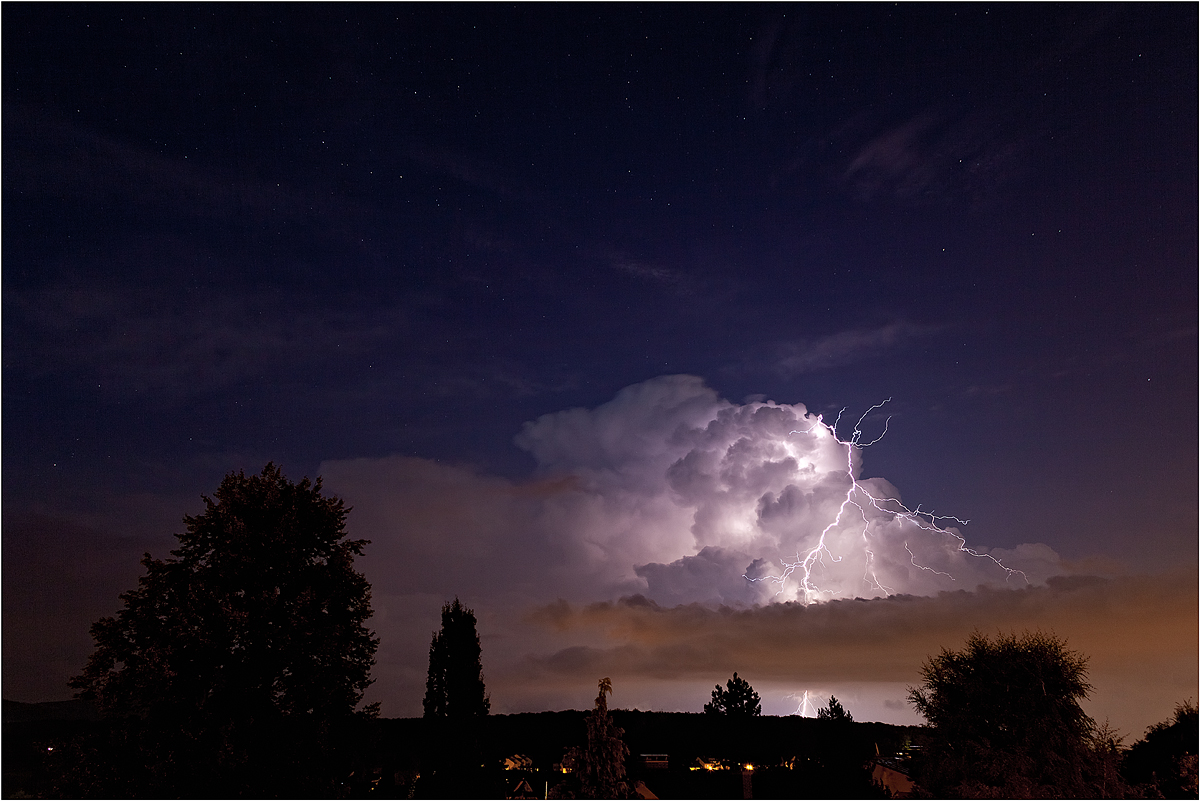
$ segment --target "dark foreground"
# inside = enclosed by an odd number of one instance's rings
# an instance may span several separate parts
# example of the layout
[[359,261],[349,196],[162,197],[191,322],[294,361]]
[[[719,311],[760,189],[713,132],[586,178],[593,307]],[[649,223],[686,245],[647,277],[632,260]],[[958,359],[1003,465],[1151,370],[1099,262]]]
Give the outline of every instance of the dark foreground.
[[[611,717],[623,730],[630,753],[626,764],[631,792],[638,782],[658,798],[853,798],[886,797],[870,778],[876,756],[900,758],[920,732],[917,727],[765,716],[740,721],[701,714],[612,710]],[[469,728],[413,718],[364,720],[346,733],[338,760],[344,777],[338,791],[346,797],[411,798],[461,798],[552,797],[571,794],[579,788],[573,776],[561,769],[566,750],[585,742],[585,711],[490,715]],[[86,708],[73,703],[27,705],[4,702],[3,794],[5,798],[88,794],[89,788],[62,777],[63,761],[50,751],[105,736],[108,724],[88,717]],[[203,795],[202,788],[181,788],[180,796]],[[295,785],[279,788],[281,796],[296,796]],[[274,794],[260,783],[255,794]]]

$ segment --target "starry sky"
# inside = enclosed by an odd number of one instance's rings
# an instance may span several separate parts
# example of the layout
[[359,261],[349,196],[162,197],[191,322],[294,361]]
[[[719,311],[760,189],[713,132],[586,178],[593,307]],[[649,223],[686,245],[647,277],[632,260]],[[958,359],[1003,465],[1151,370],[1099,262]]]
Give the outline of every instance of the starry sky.
[[[351,506],[350,534],[373,540],[359,566],[373,583],[380,654],[369,696],[390,716],[419,715],[428,644],[441,604],[457,595],[477,612],[494,712],[588,707],[596,676],[612,676],[615,706],[695,711],[735,669],[762,693],[765,713],[786,715],[834,692],[858,719],[917,722],[903,695],[926,656],[960,645],[971,631],[1053,630],[1092,659],[1090,713],[1135,738],[1197,688],[1197,7],[1191,4],[217,5],[3,5],[3,693],[16,701],[60,700],[91,650],[88,627],[136,583],[144,550],[161,557],[226,473],[277,462],[289,477],[318,476]],[[850,480],[895,503],[954,517],[932,532],[877,507],[820,559],[817,598],[778,578],[834,517]]]

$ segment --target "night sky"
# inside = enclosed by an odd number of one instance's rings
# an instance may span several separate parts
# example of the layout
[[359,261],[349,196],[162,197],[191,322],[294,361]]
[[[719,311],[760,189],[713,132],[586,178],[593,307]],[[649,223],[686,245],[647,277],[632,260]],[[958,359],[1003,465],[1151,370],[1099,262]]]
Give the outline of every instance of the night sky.
[[[764,713],[786,714],[834,692],[858,720],[918,721],[903,697],[926,656],[961,645],[970,631],[1053,630],[1091,658],[1091,714],[1135,738],[1197,690],[1197,8],[1196,4],[836,5],[63,5],[3,4],[3,694],[22,701],[61,700],[92,649],[87,628],[136,583],[144,550],[160,557],[225,474],[277,462],[292,479],[318,476],[351,506],[350,534],[373,540],[359,566],[372,582],[380,647],[371,699],[389,716],[420,715],[429,640],[442,604],[456,595],[477,612],[493,712],[588,707],[598,676],[612,677],[614,706],[696,711],[735,669],[763,694]],[[887,498],[971,522],[935,533],[875,509],[813,568],[819,599],[766,579],[805,554],[845,497],[846,467],[828,461],[849,446],[811,441],[845,408],[836,436],[862,431],[854,474]]]

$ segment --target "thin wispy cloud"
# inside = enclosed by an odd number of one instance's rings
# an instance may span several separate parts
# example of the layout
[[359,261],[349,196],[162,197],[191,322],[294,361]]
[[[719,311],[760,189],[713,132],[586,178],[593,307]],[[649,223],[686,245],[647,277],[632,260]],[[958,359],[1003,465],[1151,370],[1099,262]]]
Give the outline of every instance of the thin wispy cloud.
[[822,336],[798,339],[778,345],[773,365],[776,372],[783,377],[792,377],[875,358],[909,344],[913,341],[936,334],[942,327],[900,322],[894,322],[880,327],[850,329]]
[[863,200],[888,196],[907,203],[958,201],[985,203],[1023,175],[1029,147],[1028,132],[1018,135],[1005,133],[1011,128],[1000,108],[966,113],[922,111],[900,122],[883,127],[858,146],[840,178]]

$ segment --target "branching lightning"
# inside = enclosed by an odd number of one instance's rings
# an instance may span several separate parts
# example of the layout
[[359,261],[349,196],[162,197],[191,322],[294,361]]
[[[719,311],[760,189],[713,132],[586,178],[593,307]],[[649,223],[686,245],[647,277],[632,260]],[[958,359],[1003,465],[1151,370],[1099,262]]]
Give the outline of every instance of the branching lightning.
[[810,696],[810,690],[805,690],[802,696],[792,695],[788,697],[798,700],[798,705],[796,710],[793,714],[803,717],[816,717],[816,708]]
[[917,563],[914,555],[909,547],[907,542],[904,543],[905,550],[909,553],[911,563],[917,568],[943,576],[955,580],[953,576],[947,572],[939,571],[934,569]]
[[[749,582],[768,581],[779,584],[777,596],[785,591],[789,579],[796,577],[799,584],[800,600],[806,605],[816,601],[833,599],[837,594],[818,587],[814,573],[819,566],[824,566],[826,558],[835,563],[842,561],[842,556],[832,553],[827,542],[830,533],[858,523],[844,519],[853,516],[847,509],[857,509],[862,521],[861,535],[865,557],[863,580],[868,590],[892,594],[893,590],[881,583],[874,570],[875,554],[871,548],[872,524],[865,508],[869,506],[895,519],[902,519],[933,535],[957,542],[953,549],[974,558],[989,559],[1006,572],[1006,581],[1017,574],[1028,583],[1028,577],[1021,571],[1007,567],[999,559],[966,547],[966,540],[954,531],[940,526],[939,521],[948,520],[964,526],[970,521],[951,516],[922,511],[919,506],[910,510],[897,499],[876,497],[854,477],[854,452],[878,443],[886,435],[891,417],[885,419],[883,433],[868,442],[863,442],[862,426],[868,415],[893,400],[889,398],[866,410],[856,423],[850,437],[844,441],[837,436],[837,428],[845,409],[840,410],[833,424],[825,423],[822,415],[817,415],[813,425],[804,430],[791,430],[788,435],[828,432],[835,442],[845,449],[846,476],[849,481],[849,486],[835,516],[821,532],[815,545],[805,553],[797,552],[795,561],[781,560],[782,571],[779,575],[754,578],[744,576]],[[913,567],[954,580],[954,575],[919,563],[906,541],[904,545]]]

